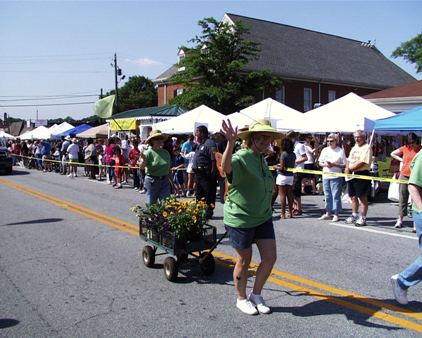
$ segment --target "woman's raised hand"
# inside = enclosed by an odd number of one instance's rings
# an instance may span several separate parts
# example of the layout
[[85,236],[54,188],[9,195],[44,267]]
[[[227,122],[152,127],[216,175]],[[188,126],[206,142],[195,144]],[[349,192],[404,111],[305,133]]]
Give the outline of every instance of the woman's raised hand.
[[224,134],[228,142],[235,142],[237,138],[237,129],[239,128],[233,128],[230,120],[228,118],[227,123],[224,119],[222,122],[221,132]]

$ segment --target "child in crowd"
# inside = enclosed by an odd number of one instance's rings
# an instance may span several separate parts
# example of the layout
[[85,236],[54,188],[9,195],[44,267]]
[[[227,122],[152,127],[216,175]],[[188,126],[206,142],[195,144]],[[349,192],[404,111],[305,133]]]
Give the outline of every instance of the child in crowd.
[[125,160],[118,145],[115,145],[113,149],[113,156],[115,164],[115,171],[114,182],[113,186],[117,189],[121,189],[122,187],[122,180],[123,168],[122,168],[125,164]]
[[187,197],[193,197],[194,195],[194,183],[195,181],[193,169],[193,161],[195,153],[196,148],[196,144],[193,144],[191,151],[185,155],[185,159],[189,162],[188,163],[186,171],[188,175],[187,190]]
[[185,160],[181,154],[179,146],[175,146],[174,148],[173,146],[172,166],[173,178],[174,188],[174,192],[177,197],[186,196],[186,192],[184,178],[183,170],[179,170],[184,167]]

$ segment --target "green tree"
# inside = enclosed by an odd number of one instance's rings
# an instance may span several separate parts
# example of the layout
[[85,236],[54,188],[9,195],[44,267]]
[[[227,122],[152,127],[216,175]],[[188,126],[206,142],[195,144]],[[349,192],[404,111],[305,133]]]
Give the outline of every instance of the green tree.
[[416,68],[418,73],[422,71],[422,32],[412,39],[408,41],[401,43],[401,45],[392,52],[392,57],[396,58],[398,57],[402,57],[406,60],[411,63],[416,63]]
[[[149,79],[143,76],[131,76],[128,80],[118,91],[119,99],[119,112],[121,112],[133,109],[146,107],[157,106],[157,94],[154,83]],[[115,90],[113,90],[108,93],[104,96],[115,94]]]
[[198,23],[202,28],[202,34],[189,41],[195,45],[191,48],[184,46],[179,48],[185,52],[185,56],[177,66],[185,70],[176,72],[169,80],[173,83],[183,84],[185,92],[169,101],[174,104],[178,104],[191,109],[204,104],[224,114],[228,114],[244,108],[260,100],[273,88],[281,84],[281,79],[272,75],[270,70],[260,71],[246,71],[245,67],[250,60],[259,58],[260,51],[259,46],[256,42],[245,39],[249,31],[239,20],[233,25],[218,21],[213,18],[205,18]]

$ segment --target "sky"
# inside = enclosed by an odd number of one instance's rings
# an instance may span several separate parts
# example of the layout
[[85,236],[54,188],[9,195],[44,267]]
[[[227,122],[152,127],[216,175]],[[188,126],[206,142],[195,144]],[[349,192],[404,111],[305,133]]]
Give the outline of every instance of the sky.
[[410,40],[422,31],[422,1],[217,1],[140,1],[0,1],[0,118],[5,111],[9,116],[25,119],[49,119],[70,117],[80,119],[94,114],[94,102],[98,99],[101,89],[105,92],[114,89],[114,79],[113,56],[117,53],[117,63],[126,77],[118,83],[121,87],[130,76],[140,75],[154,79],[177,61],[178,48],[200,33],[199,20],[209,17],[221,20],[225,12],[294,26],[362,41],[371,40],[384,55],[418,80],[422,79],[422,73],[417,74],[415,66],[406,62],[401,58],[393,59],[389,56],[402,42]]

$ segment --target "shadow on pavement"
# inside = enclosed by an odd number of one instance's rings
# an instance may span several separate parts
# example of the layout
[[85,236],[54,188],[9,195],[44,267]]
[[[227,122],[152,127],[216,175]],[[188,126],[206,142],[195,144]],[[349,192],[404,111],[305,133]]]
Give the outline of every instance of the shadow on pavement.
[[20,322],[18,320],[7,318],[0,318],[0,329],[3,329],[15,326],[19,324]]
[[36,224],[47,223],[60,222],[64,220],[61,218],[47,218],[45,219],[41,219],[31,220],[19,222],[14,223],[10,223],[2,225],[3,226],[21,225],[30,224]]
[[[285,291],[289,296],[298,297],[323,297],[324,299],[313,301],[302,306],[292,307],[272,307],[273,313],[290,313],[295,316],[302,317],[320,316],[342,314],[349,320],[356,324],[368,327],[378,328],[390,330],[402,330],[407,329],[401,326],[394,326],[394,324],[386,325],[374,323],[368,320],[372,319],[376,320],[383,320],[374,316],[375,314],[388,308],[375,305],[378,302],[393,306],[402,312],[422,312],[422,302],[410,302],[406,308],[397,306],[397,303],[392,299],[384,299],[366,298],[371,304],[360,302],[352,297],[342,297],[313,293],[303,292]],[[388,311],[394,311],[393,308]]]

